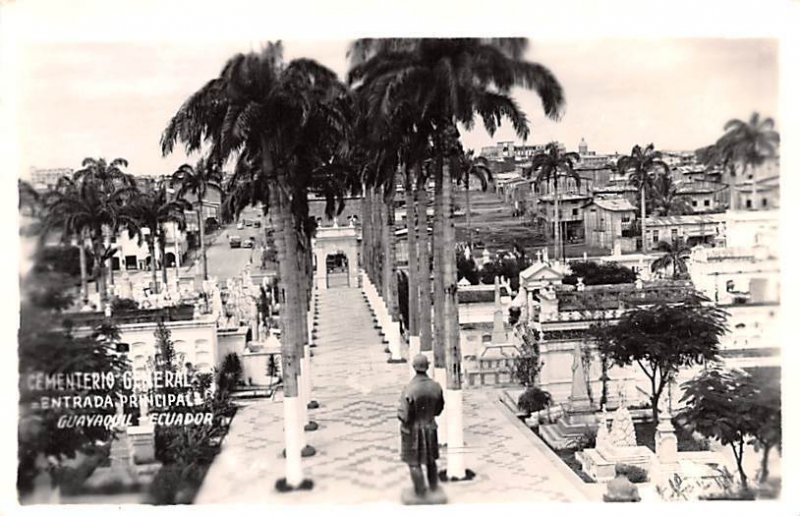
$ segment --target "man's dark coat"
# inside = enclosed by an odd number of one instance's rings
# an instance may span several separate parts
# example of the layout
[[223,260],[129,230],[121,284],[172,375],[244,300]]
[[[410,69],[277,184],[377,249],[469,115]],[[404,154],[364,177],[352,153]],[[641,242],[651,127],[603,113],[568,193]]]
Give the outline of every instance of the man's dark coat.
[[402,393],[398,410],[398,417],[401,422],[401,459],[409,465],[417,465],[428,464],[439,458],[437,431],[437,426],[434,418],[443,412],[444,402],[442,389],[439,384],[424,374],[417,374],[404,389]]

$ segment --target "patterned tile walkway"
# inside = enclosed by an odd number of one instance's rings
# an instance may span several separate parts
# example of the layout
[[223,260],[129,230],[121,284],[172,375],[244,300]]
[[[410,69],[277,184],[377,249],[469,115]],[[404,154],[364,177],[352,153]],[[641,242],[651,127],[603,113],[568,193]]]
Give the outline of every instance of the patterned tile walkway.
[[[291,504],[399,502],[400,490],[411,484],[407,468],[399,459],[399,429],[395,410],[402,386],[409,380],[407,364],[388,364],[378,333],[373,327],[366,303],[356,287],[320,291],[318,336],[313,361],[313,396],[321,405],[310,414],[320,427],[316,432],[306,432],[308,442],[318,450],[316,455],[303,461],[306,476],[314,481],[314,490],[281,494],[274,490],[274,482],[284,474],[281,400],[260,400],[240,409],[197,498],[196,503],[248,503]],[[464,394],[466,465],[478,474],[473,481],[445,484],[445,490],[451,502],[561,501],[584,500],[584,495],[528,436],[498,402],[494,391],[468,390]],[[447,465],[443,452],[440,467]]]

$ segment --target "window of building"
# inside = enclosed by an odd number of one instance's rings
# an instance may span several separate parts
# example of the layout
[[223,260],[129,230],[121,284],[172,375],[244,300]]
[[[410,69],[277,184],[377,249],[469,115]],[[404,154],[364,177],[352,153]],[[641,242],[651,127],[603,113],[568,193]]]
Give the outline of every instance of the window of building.
[[676,229],[671,229],[671,238],[674,242],[675,241],[678,239],[678,230]]
[[768,205],[768,200],[765,198],[763,198],[762,201],[762,207],[767,207]]
[[578,210],[577,208],[573,208],[572,210],[572,214],[573,216],[577,216],[578,214]]
[[658,230],[653,230],[652,233],[652,239],[653,243],[657,243],[659,240],[659,234]]
[[752,208],[752,201],[751,199],[747,199],[745,204],[747,209]]
[[699,206],[698,205],[697,201],[695,200],[692,201],[692,206],[695,207]]
[[631,215],[622,215],[621,220],[622,223],[629,223],[631,219],[630,216]]
[[705,201],[704,199],[704,205],[705,207],[709,207],[710,205],[710,199],[706,199]]

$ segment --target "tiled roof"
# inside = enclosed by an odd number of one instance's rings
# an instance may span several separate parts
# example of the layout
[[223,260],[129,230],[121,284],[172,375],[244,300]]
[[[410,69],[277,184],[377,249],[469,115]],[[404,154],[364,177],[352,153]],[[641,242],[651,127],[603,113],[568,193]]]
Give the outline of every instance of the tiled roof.
[[675,216],[655,217],[649,217],[645,220],[648,227],[659,226],[689,225],[706,224],[715,224],[724,222],[724,214],[719,213],[715,214],[678,215]]

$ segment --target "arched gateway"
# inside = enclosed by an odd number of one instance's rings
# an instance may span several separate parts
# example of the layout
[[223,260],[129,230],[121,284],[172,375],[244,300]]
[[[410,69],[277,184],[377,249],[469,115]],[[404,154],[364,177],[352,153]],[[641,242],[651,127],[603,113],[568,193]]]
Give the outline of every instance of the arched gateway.
[[316,235],[313,242],[316,286],[321,290],[340,287],[358,287],[358,245],[356,227],[319,227],[316,231]]

